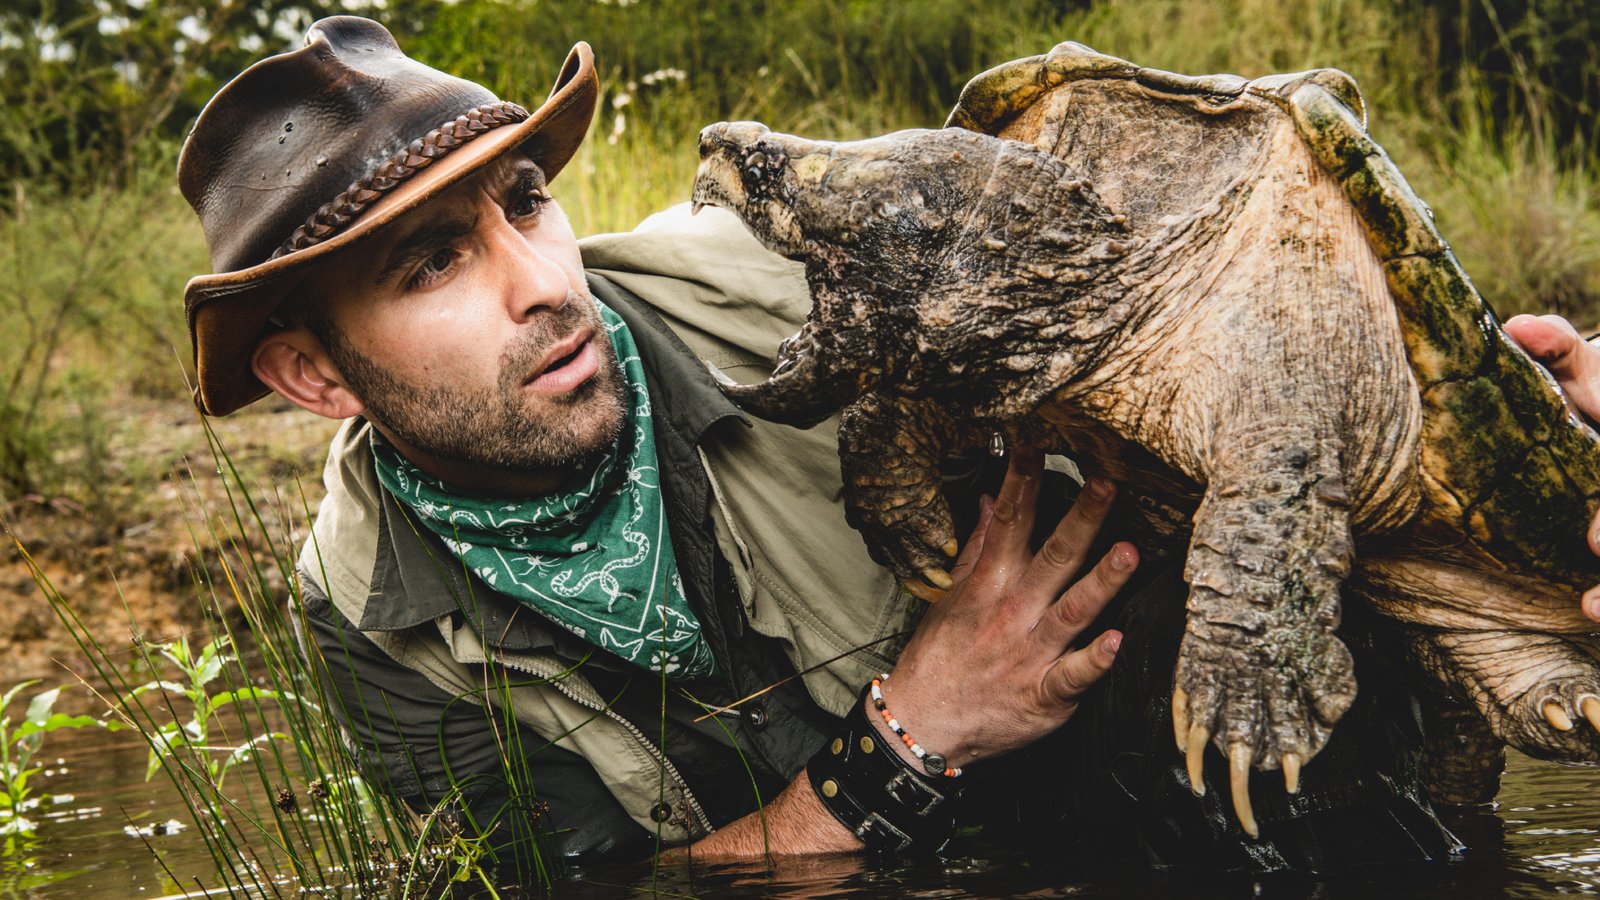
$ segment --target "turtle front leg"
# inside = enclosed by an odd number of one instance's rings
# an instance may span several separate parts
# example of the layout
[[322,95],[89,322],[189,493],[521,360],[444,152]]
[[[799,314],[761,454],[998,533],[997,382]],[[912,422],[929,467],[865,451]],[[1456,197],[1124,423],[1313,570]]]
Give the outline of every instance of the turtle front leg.
[[846,492],[846,521],[861,534],[873,559],[903,579],[908,589],[925,600],[936,600],[953,585],[946,567],[959,549],[949,507],[943,494],[940,464],[949,452],[960,447],[959,428],[942,408],[930,401],[873,393],[868,393],[843,411],[839,429],[842,476]]
[[1352,657],[1334,632],[1340,621],[1339,588],[1351,565],[1353,550],[1337,443],[1306,428],[1279,427],[1221,436],[1214,446],[1206,493],[1197,513],[1185,575],[1190,587],[1186,633],[1181,645],[1174,694],[1174,724],[1179,751],[1186,754],[1192,790],[1203,795],[1202,758],[1207,743],[1214,743],[1230,761],[1232,799],[1243,829],[1252,837],[1259,836],[1248,793],[1250,768],[1283,769],[1287,791],[1297,793],[1301,765],[1319,751],[1356,694]]

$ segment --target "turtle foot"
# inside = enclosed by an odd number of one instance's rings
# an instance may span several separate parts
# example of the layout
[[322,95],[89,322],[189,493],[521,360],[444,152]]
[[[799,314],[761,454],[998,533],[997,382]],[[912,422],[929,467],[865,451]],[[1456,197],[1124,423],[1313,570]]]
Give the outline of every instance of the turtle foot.
[[1260,836],[1250,800],[1250,769],[1282,770],[1286,791],[1298,792],[1301,766],[1319,752],[1357,693],[1350,652],[1333,633],[1339,622],[1339,592],[1353,554],[1347,515],[1349,500],[1336,464],[1339,455],[1333,442],[1316,438],[1313,429],[1283,424],[1222,436],[1214,449],[1214,470],[1196,519],[1185,575],[1190,587],[1186,633],[1180,648],[1174,695],[1175,737],[1187,759],[1191,788],[1203,793],[1202,758],[1209,741],[1227,758],[1233,805],[1243,830],[1253,838]]
[[1569,763],[1600,762],[1600,647],[1593,636],[1540,634],[1521,631],[1422,631],[1416,633],[1413,643],[1423,666],[1444,680],[1447,690],[1472,702],[1497,738],[1530,756]]
[[1301,767],[1325,746],[1333,726],[1353,702],[1356,688],[1351,657],[1342,642],[1328,634],[1311,643],[1286,635],[1253,640],[1242,646],[1228,646],[1200,638],[1192,631],[1185,638],[1172,702],[1176,744],[1185,757],[1191,788],[1197,796],[1204,796],[1203,758],[1208,744],[1214,744],[1227,760],[1232,804],[1242,829],[1253,839],[1260,836],[1250,797],[1251,769],[1281,771],[1286,793],[1299,793]]

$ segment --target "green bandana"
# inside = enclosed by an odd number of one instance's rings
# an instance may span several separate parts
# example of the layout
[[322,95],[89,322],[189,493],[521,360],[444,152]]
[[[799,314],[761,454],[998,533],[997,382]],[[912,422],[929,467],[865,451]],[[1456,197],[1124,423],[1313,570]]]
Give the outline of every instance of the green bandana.
[[634,399],[619,437],[581,488],[524,501],[458,495],[408,462],[373,431],[373,448],[379,480],[482,581],[594,644],[648,670],[676,679],[703,678],[716,670],[710,649],[683,591],[664,514],[649,396],[638,351],[627,328],[616,314],[600,304],[601,315]]

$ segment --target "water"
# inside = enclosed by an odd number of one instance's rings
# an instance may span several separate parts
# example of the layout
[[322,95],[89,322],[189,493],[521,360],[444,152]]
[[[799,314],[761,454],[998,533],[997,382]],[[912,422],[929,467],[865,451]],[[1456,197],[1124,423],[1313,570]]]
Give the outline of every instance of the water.
[[[747,866],[668,867],[653,875],[648,865],[579,872],[557,889],[560,897],[616,898],[646,894],[653,886],[662,896],[830,898],[852,896],[938,900],[951,897],[1284,898],[1393,898],[1548,897],[1555,893],[1600,894],[1600,770],[1557,767],[1512,754],[1497,812],[1452,822],[1472,849],[1455,863],[1372,870],[1333,879],[1222,877],[1136,871],[1093,874],[1052,867],[1047,861],[1002,857],[897,866],[869,865],[856,858],[790,861],[770,872]],[[146,748],[138,736],[127,733],[59,732],[48,735],[41,756],[48,765],[37,781],[39,793],[70,794],[72,798],[34,813],[38,833],[0,861],[0,898],[158,898],[218,885],[207,852],[174,788],[160,775],[145,783]],[[90,710],[93,704],[80,689],[57,705],[64,711]],[[131,834],[128,826],[158,826],[171,820],[183,823],[176,833]],[[234,789],[248,788],[250,772],[238,771]]]

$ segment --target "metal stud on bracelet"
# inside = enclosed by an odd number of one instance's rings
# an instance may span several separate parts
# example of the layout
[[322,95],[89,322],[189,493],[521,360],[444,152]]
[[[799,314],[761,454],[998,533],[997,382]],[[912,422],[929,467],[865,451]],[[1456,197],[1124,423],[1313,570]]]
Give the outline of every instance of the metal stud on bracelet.
[[879,677],[871,681],[870,694],[874,706],[888,726],[923,764],[925,770],[931,775],[955,778],[961,776],[963,770],[959,767],[950,768],[942,755],[927,752],[920,744],[913,740],[900,724],[889,712],[882,691],[882,685],[891,677],[886,673],[880,673]]

